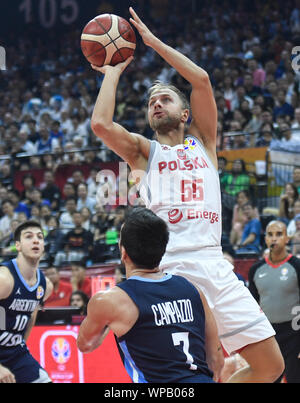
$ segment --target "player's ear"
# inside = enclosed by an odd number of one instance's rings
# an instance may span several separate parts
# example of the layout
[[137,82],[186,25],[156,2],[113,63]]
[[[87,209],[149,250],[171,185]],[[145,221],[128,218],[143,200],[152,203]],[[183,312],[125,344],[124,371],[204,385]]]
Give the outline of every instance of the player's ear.
[[18,252],[20,252],[21,248],[21,246],[20,241],[16,241],[15,244],[15,246]]
[[182,118],[181,119],[183,123],[186,123],[188,121],[189,115],[190,114],[189,109],[183,109],[182,112],[182,116],[181,114]]
[[128,256],[126,251],[124,247],[121,245],[120,247],[121,261],[124,262],[126,260],[127,256]]

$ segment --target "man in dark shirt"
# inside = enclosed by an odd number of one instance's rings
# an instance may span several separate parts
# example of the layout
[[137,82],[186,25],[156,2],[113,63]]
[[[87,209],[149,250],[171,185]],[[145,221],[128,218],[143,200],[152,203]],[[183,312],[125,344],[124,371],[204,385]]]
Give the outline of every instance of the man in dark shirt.
[[70,262],[74,261],[78,261],[84,258],[88,258],[89,255],[93,247],[93,235],[90,231],[86,230],[82,227],[82,217],[80,212],[75,211],[72,216],[75,228],[66,233],[63,242],[64,246],[64,250],[57,253],[54,261],[55,265],[60,265],[67,261]]
[[254,297],[258,302],[274,328],[276,332],[276,338],[285,361],[285,375],[288,383],[300,383],[300,318],[299,314],[300,310],[300,260],[288,253],[287,249],[287,245],[289,241],[286,230],[286,225],[280,221],[272,221],[267,225],[265,240],[269,250],[269,256],[260,261],[250,268],[249,275],[249,288]]
[[59,188],[55,185],[55,181],[54,174],[50,171],[45,171],[44,176],[44,186],[42,190],[42,197],[50,201],[52,210],[58,211],[60,204],[61,193]]

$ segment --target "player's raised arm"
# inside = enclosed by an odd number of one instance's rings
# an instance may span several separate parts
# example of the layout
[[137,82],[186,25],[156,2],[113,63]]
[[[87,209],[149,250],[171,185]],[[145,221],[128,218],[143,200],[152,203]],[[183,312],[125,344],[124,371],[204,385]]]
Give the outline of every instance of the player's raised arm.
[[197,65],[184,55],[171,47],[164,43],[153,34],[141,20],[131,7],[129,8],[132,17],[130,21],[138,31],[146,45],[152,48],[170,65],[185,79],[192,85],[191,101],[191,105],[193,121],[191,125],[192,134],[200,138],[208,149],[215,152],[216,144],[217,120],[217,109],[209,77],[206,71]]
[[128,163],[132,169],[142,169],[146,168],[147,161],[150,150],[150,143],[147,139],[140,135],[131,133],[122,126],[113,121],[116,99],[116,94],[117,88],[121,74],[133,59],[131,56],[126,61],[115,66],[108,65],[101,67],[91,66],[96,70],[104,74],[104,78],[94,109],[91,122],[91,126],[94,133],[97,137],[101,138],[106,145]]

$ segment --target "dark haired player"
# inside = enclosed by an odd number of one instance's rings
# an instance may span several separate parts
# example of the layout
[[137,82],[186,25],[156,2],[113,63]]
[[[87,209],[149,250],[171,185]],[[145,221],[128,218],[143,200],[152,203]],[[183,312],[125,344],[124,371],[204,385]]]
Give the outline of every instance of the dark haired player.
[[26,343],[35,321],[40,304],[48,298],[52,292],[52,283],[44,277],[43,273],[38,269],[39,262],[44,252],[44,237],[42,227],[38,222],[32,221],[27,221],[17,227],[14,236],[16,247],[18,254],[16,259],[1,263],[0,270],[0,383],[52,383],[46,372],[32,356],[27,348]]
[[113,331],[125,356],[125,367],[134,383],[172,382],[183,383],[187,382],[204,383],[213,382],[213,375],[206,361],[206,355],[211,368],[216,368],[215,379],[217,379],[223,364],[223,357],[213,316],[202,294],[190,283],[182,277],[163,274],[158,266],[165,251],[169,237],[169,233],[165,222],[148,209],[137,207],[129,213],[121,230],[120,245],[121,256],[126,269],[127,280],[108,291],[96,293],[88,304],[88,314],[81,326],[77,343],[79,349],[83,352],[90,352],[97,348],[102,342],[109,328]]

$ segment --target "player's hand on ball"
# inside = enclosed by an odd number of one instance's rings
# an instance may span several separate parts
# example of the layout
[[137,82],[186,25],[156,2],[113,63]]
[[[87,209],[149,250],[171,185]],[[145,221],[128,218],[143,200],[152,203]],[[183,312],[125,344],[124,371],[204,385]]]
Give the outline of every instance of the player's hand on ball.
[[148,28],[141,20],[133,9],[134,8],[130,7],[129,10],[133,18],[130,18],[130,21],[132,24],[137,30],[141,36],[145,45],[150,46],[152,45],[153,41],[156,37],[154,35]]
[[91,64],[92,68],[97,71],[103,73],[101,74],[105,74],[109,71],[115,71],[120,73],[120,74],[124,71],[134,58],[133,55],[126,60],[114,66],[108,65],[107,65],[100,67]]

